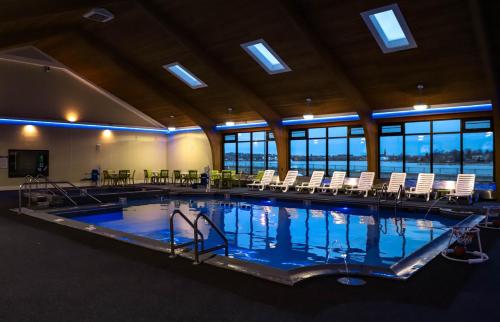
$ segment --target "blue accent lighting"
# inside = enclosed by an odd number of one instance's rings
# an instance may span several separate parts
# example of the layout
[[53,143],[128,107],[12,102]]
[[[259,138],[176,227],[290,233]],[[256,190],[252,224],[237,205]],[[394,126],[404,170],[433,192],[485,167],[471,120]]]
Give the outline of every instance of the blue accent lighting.
[[233,129],[252,128],[267,127],[268,125],[268,123],[264,121],[260,122],[254,122],[244,123],[232,125],[217,125],[216,128],[218,130],[228,130]]
[[376,112],[372,112],[372,119],[379,119],[401,117],[406,117],[424,115],[449,114],[458,113],[479,112],[492,111],[492,104],[477,104],[475,105],[458,106],[444,107],[440,107],[432,108],[424,110],[410,110],[398,111]]
[[351,114],[349,115],[334,116],[320,117],[316,117],[312,119],[297,119],[283,120],[282,123],[284,125],[288,125],[309,124],[317,123],[336,122],[353,121],[357,121],[361,118],[356,114]]

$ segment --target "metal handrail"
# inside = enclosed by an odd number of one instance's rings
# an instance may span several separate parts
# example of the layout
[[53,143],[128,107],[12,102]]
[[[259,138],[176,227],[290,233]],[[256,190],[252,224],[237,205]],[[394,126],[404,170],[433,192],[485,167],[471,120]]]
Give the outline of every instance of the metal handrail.
[[78,187],[72,183],[67,181],[50,181],[47,177],[40,175],[36,176],[38,177],[26,176],[25,182],[20,185],[18,194],[19,202],[19,208],[18,210],[21,214],[23,189],[28,189],[28,207],[31,207],[32,188],[34,184],[38,190],[40,182],[41,184],[40,179],[43,179],[43,183],[45,183],[45,189],[48,193],[55,194],[55,193],[48,189],[48,185],[50,185],[54,188],[64,197],[68,200],[74,205],[77,206],[78,204],[63,188],[57,184],[67,184],[76,189],[82,194],[89,197],[99,203],[103,202],[86,191]]
[[[199,255],[214,251],[223,248],[225,249],[225,256],[228,256],[228,241],[226,237],[222,231],[212,222],[206,214],[200,212],[197,216],[194,222],[194,227],[195,231],[194,235],[195,241],[194,243],[195,247],[195,263],[199,264]],[[198,222],[201,217],[216,231],[219,236],[223,241],[223,244],[212,247],[208,249],[204,249],[199,252],[198,247],[197,232],[199,232],[198,227]]]
[[[175,209],[170,217],[170,239],[171,257],[175,257],[175,250],[192,244],[196,242],[196,250],[197,248],[198,239],[198,235],[201,239],[202,248],[204,251],[204,236],[200,231],[196,229],[194,225],[179,209]],[[180,215],[187,224],[192,228],[195,235],[195,241],[188,242],[176,245],[174,239],[174,219],[176,215]]]
[[38,175],[37,178],[45,179],[44,180],[45,184],[49,183],[53,185],[62,184],[67,184],[73,188],[79,191],[82,196],[82,194],[90,198],[99,203],[102,203],[102,201],[90,194],[85,190],[78,187],[72,183],[68,181],[52,181],[47,178],[47,177],[40,175]]

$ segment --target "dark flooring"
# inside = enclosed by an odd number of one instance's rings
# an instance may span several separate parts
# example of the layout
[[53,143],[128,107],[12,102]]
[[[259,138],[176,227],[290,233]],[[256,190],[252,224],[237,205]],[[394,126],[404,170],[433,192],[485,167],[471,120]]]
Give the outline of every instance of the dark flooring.
[[334,277],[319,277],[289,287],[205,265],[195,266],[183,259],[169,259],[166,255],[14,214],[6,209],[16,207],[16,193],[3,192],[0,196],[0,321],[419,321],[500,321],[500,231],[482,230],[483,243],[492,260],[480,265],[470,265],[450,262],[439,256],[406,282],[369,278],[365,287],[348,287],[337,284]]

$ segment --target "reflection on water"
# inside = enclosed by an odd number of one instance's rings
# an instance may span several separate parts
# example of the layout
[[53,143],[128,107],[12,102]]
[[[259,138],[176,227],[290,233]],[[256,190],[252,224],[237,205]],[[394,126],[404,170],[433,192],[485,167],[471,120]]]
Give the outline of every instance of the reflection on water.
[[[372,208],[320,207],[304,208],[293,204],[277,202],[272,204],[261,201],[252,202],[236,201],[223,205],[217,200],[171,200],[160,203],[130,206],[119,212],[83,216],[72,219],[95,225],[167,242],[170,238],[169,219],[174,209],[178,208],[193,221],[197,213],[201,211],[207,214],[212,220],[225,234],[229,241],[230,256],[283,269],[290,269],[304,266],[331,263],[342,263],[345,256],[347,262],[380,266],[389,266],[414,252],[442,234],[456,221],[448,219],[428,216],[429,220],[423,220],[423,214],[399,212],[396,217],[392,211],[378,213]],[[178,215],[175,219],[175,242],[184,242],[193,238],[192,228]],[[200,222],[200,230],[205,238],[205,248],[221,243],[218,237],[205,222]]]

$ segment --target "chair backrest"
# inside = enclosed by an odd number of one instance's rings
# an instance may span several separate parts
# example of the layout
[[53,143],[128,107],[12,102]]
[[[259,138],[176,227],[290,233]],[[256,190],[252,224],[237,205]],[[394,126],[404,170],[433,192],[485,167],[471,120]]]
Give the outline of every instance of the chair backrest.
[[298,175],[298,171],[296,170],[289,170],[282,184],[285,185],[293,185],[295,182]]
[[181,179],[181,171],[179,170],[173,170],[174,178],[177,179]]
[[231,180],[232,176],[232,174],[231,170],[222,170],[221,175],[221,179],[224,180]]
[[160,177],[163,178],[168,178],[169,174],[169,171],[167,170],[160,170]]
[[324,176],[324,171],[313,171],[312,175],[309,182],[308,186],[317,187],[321,186],[322,181]]
[[259,182],[262,184],[268,185],[272,182],[274,175],[275,170],[265,170],[261,181]]
[[149,174],[148,170],[144,170],[144,178],[149,178]]
[[345,179],[346,173],[347,172],[341,171],[334,171],[333,175],[332,175],[329,187],[334,188],[338,188],[336,189],[342,188]]
[[375,173],[373,172],[361,172],[357,187],[357,189],[366,190],[368,190],[372,188],[375,176]]
[[396,193],[399,191],[401,185],[404,189],[406,178],[406,173],[392,173],[390,179],[389,183],[387,187],[387,192]]
[[467,195],[472,194],[474,190],[475,180],[475,174],[458,174],[457,179],[455,190],[456,194],[462,194]]
[[103,175],[104,179],[106,179],[110,178],[109,171],[107,170],[103,170]]
[[194,179],[198,178],[198,171],[196,170],[190,170],[188,172],[189,174],[189,178]]
[[219,170],[211,170],[211,177],[214,178],[218,177],[220,174]]
[[265,171],[263,170],[259,170],[256,176],[255,175],[255,180],[259,181],[263,179],[262,178],[264,174]]
[[419,173],[415,189],[416,194],[417,193],[428,193],[432,191],[432,189],[434,182],[435,174],[433,173]]
[[118,177],[122,179],[124,178],[128,178],[130,171],[128,170],[119,170],[118,176],[120,176]]

